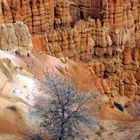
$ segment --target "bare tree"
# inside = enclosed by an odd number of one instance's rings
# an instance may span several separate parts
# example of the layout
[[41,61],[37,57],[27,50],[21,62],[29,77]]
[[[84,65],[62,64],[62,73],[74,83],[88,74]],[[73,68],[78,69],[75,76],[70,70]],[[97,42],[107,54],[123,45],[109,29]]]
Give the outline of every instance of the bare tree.
[[72,138],[77,137],[81,135],[80,130],[81,126],[81,122],[83,121],[91,123],[87,121],[86,116],[88,116],[87,110],[88,110],[85,104],[96,99],[97,93],[96,95],[92,95],[88,93],[81,93],[75,85],[71,78],[63,78],[59,75],[53,74],[49,74],[47,71],[47,79],[45,83],[45,86],[50,89],[45,93],[50,97],[45,98],[45,97],[38,99],[37,100],[36,107],[42,115],[43,117],[43,121],[42,125],[44,129],[45,128],[52,134],[54,139],[57,140],[63,140],[67,138]]

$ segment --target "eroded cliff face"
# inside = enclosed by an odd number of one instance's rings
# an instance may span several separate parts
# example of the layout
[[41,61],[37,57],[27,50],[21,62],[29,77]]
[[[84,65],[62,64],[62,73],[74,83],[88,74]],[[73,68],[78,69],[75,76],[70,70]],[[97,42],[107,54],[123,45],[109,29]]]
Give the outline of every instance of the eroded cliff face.
[[94,0],[96,1],[88,0],[89,1],[83,0],[31,0],[33,1],[27,0],[1,0],[0,3],[0,23],[6,23],[10,22],[10,23],[18,21],[22,21],[26,24],[27,24],[31,33],[35,33],[38,34],[43,32],[49,29],[60,28],[64,27],[65,28],[75,24],[80,20],[82,19],[84,20],[90,17],[94,19],[98,19],[101,21],[102,25],[105,24],[112,28],[124,28],[131,27],[133,23],[135,24],[139,22],[139,1],[137,0]]
[[[124,66],[129,70],[129,65],[123,65],[120,59],[115,57],[107,59],[96,58],[88,63],[76,62],[65,57],[58,58],[54,57],[41,53],[32,53],[31,50],[32,43],[31,42],[31,37],[27,28],[26,25],[21,22],[19,22],[12,24],[1,24],[0,28],[5,29],[2,33],[1,39],[2,38],[1,42],[4,40],[5,43],[1,43],[0,58],[0,79],[2,79],[0,82],[0,124],[1,122],[0,131],[0,139],[5,140],[27,140],[39,133],[45,140],[49,139],[49,135],[39,131],[39,124],[36,122],[40,121],[38,117],[33,112],[35,108],[34,107],[35,102],[38,97],[43,96],[43,92],[45,88],[41,81],[45,80],[45,75],[44,71],[47,69],[48,71],[58,73],[64,76],[70,75],[73,79],[78,87],[80,91],[86,91],[90,90],[95,94],[100,95],[96,103],[92,103],[88,104],[91,109],[90,113],[91,117],[97,117],[100,121],[99,128],[95,131],[86,130],[88,140],[95,138],[99,140],[103,139],[107,140],[111,140],[115,138],[123,139],[132,138],[134,137],[138,139],[140,127],[139,126],[139,109],[140,111],[139,100],[137,96],[137,101],[133,102],[132,99],[132,92],[134,97],[136,97],[135,91],[136,93],[135,87],[137,84],[133,74],[123,69]],[[119,110],[118,108],[114,106],[114,101],[119,103],[124,107],[124,111]],[[129,88],[133,88],[130,90],[131,94],[127,94],[127,88],[129,92]],[[122,83],[115,82],[122,79]],[[121,88],[121,92],[117,90]],[[120,122],[122,121],[127,121],[124,123]],[[12,32],[13,36],[10,36]],[[38,36],[35,37],[38,39]]]
[[[140,4],[139,0],[101,0],[95,1],[75,0],[31,0],[33,1],[25,0],[0,0],[0,23],[4,23],[15,22],[19,20],[23,21],[28,27],[30,32],[33,36],[33,42],[34,46],[33,51],[36,52],[42,51],[50,55],[57,57],[67,57],[74,60],[78,61],[89,62],[89,63],[95,72],[98,77],[105,79],[109,81],[111,85],[112,92],[110,93],[102,92],[114,96],[119,93],[121,95],[126,95],[131,98],[135,98],[135,94],[139,94],[139,79],[140,79],[138,75],[140,71],[139,69],[140,51],[139,47],[140,43]],[[27,28],[20,28],[21,26],[19,23],[19,27],[15,27],[16,25],[7,24],[9,25],[1,25],[1,48],[5,48],[17,46],[26,46],[31,43],[27,41],[29,36],[25,33],[23,36],[22,33]],[[19,32],[18,36],[15,35]],[[8,39],[8,42],[4,41]]]
[[13,24],[14,23],[4,24],[0,24],[0,46],[1,46],[0,48],[4,50],[11,50],[15,49],[23,51],[26,50],[31,51],[33,47],[32,42],[32,38],[30,34],[26,25],[19,21],[17,22]]
[[23,21],[28,26],[31,33],[39,33],[46,30],[46,28],[48,28],[52,26],[54,21],[54,1],[48,0],[50,1],[45,1],[39,0],[41,1],[33,0],[34,1],[26,0],[1,0],[0,3],[0,23],[10,23],[18,21]]
[[[56,7],[58,11],[67,11],[71,17],[71,23],[64,15],[58,15],[60,22],[56,23],[53,30],[48,30],[43,34],[39,36],[40,43],[43,47],[43,51],[50,55],[58,57],[64,56],[77,61],[80,60],[85,62],[89,62],[98,77],[100,77],[109,81],[111,85],[111,92],[107,93],[103,91],[105,93],[113,97],[118,94],[127,96],[132,99],[132,100],[136,98],[139,103],[139,79],[138,75],[139,71],[139,62],[140,58],[139,55],[140,51],[139,47],[140,43],[139,41],[140,37],[140,4],[138,0],[132,1],[118,1],[97,1],[92,2],[90,1],[67,1],[66,7],[64,2],[60,1],[56,2],[59,6]],[[91,12],[96,11],[97,15],[95,15]],[[63,23],[64,18],[65,20],[67,24]],[[68,9],[68,5],[69,3],[70,11]],[[97,5],[93,7],[91,5]],[[91,18],[87,17],[91,15]]]

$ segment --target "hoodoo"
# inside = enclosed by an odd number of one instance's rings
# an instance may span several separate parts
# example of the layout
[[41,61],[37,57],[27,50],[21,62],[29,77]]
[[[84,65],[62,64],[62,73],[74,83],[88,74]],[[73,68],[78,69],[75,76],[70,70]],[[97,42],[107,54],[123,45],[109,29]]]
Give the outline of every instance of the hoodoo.
[[140,138],[140,53],[140,0],[0,0],[0,93],[0,140],[69,140],[74,139],[95,140],[126,140],[139,140]]

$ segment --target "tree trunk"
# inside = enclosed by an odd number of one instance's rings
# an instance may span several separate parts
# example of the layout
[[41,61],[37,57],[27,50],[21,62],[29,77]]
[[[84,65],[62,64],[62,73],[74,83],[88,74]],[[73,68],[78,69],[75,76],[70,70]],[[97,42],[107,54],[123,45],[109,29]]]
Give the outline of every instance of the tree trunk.
[[64,140],[64,132],[62,130],[60,134],[59,140]]
[[64,140],[64,121],[65,117],[64,112],[64,106],[62,106],[62,114],[61,125],[61,129],[60,133],[59,140]]

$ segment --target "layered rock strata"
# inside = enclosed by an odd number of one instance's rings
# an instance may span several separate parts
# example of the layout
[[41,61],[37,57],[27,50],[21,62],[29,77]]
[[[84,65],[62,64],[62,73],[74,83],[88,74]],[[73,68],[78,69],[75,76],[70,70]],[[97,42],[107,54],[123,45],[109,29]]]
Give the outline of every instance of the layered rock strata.
[[0,24],[0,47],[1,49],[10,50],[14,49],[23,50],[32,50],[32,39],[27,27],[23,22],[15,22],[17,23],[12,24],[14,23],[4,24]]
[[90,65],[91,65],[97,76],[107,80],[111,83],[111,93],[104,93],[114,96],[119,93],[122,95],[126,95],[133,98],[137,94],[139,97],[140,85],[140,79],[138,75],[140,72],[139,67],[140,41],[140,4],[139,0],[96,0],[94,1],[88,0],[31,0],[33,1],[26,0],[0,0],[0,23],[15,22],[19,20],[23,21],[29,28],[29,32],[33,34],[33,42],[35,47],[34,51],[45,51],[47,54],[58,57],[68,57],[75,60],[81,60],[85,62],[91,61]]
[[124,28],[130,27],[134,24],[138,23],[139,21],[139,1],[137,0],[115,0],[117,1],[109,0],[97,0],[93,1],[89,0],[88,1],[84,0],[51,0],[31,0],[33,1],[25,0],[1,0],[0,3],[0,23],[6,23],[10,22],[22,21],[28,25],[30,32],[34,34],[38,34],[43,32],[49,29],[53,29],[56,27],[66,27],[71,24],[75,24],[78,21],[82,19],[86,20],[89,16],[95,19],[100,19],[100,20],[102,24],[106,23],[109,27],[114,28]]
[[1,0],[0,3],[0,23],[10,23],[18,21],[22,21],[29,27],[30,33],[40,33],[44,31],[48,28],[52,28],[52,27],[54,23],[54,0],[44,0],[46,1],[40,0],[31,0],[33,1],[27,0]]

